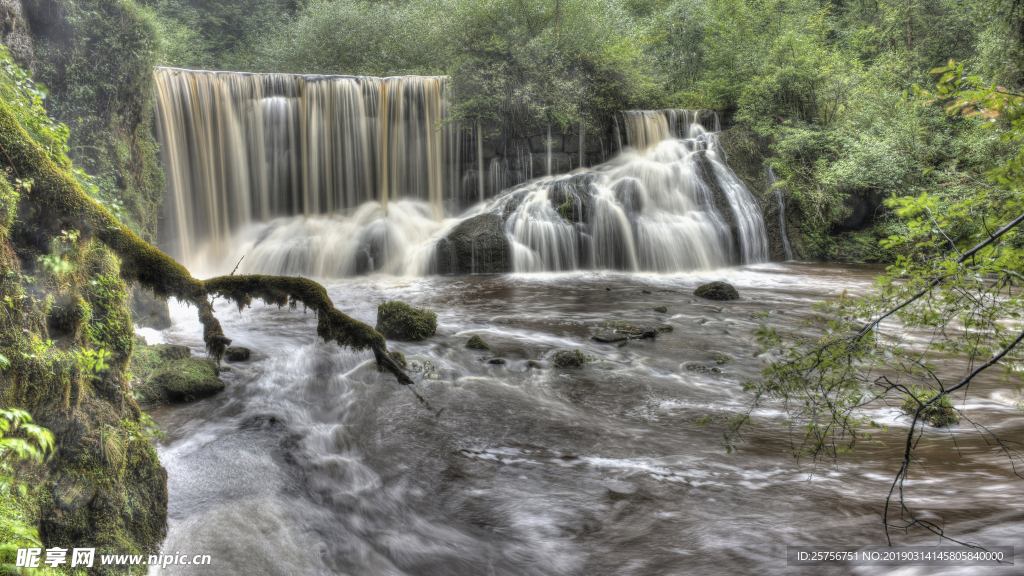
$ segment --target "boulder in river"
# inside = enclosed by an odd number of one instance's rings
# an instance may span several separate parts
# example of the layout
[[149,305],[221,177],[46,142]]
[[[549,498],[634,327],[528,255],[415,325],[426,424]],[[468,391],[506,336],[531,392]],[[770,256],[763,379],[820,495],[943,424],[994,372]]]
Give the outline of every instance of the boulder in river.
[[556,352],[552,360],[552,365],[559,368],[578,368],[583,366],[587,359],[586,356],[578,350],[561,350]]
[[220,371],[216,363],[211,360],[191,357],[191,350],[185,346],[164,344],[151,346],[137,346],[133,353],[131,361],[131,370],[134,376],[133,386],[140,405],[153,405],[162,403],[190,401],[217,393],[225,388],[224,383],[218,378]]
[[435,264],[437,272],[441,274],[489,274],[506,273],[511,271],[511,245],[504,231],[504,224],[500,215],[488,213],[472,217],[459,224],[444,238],[439,241],[435,249]]
[[173,402],[182,401],[190,401],[212,395],[223,390],[226,386],[217,376],[217,371],[212,361],[191,358],[171,362],[163,369],[152,374],[149,379],[149,384],[163,390],[168,400]]
[[389,339],[402,340],[420,340],[430,337],[435,333],[437,326],[437,317],[434,312],[410,306],[404,303],[396,301],[388,301],[379,305],[377,313],[377,321],[375,329]]
[[235,346],[231,346],[226,349],[225,359],[232,362],[245,361],[249,360],[251,356],[251,350],[245,347]]
[[703,298],[715,300],[734,300],[739,298],[739,294],[733,286],[725,282],[717,281],[699,286],[694,292],[694,295]]
[[468,341],[466,345],[467,348],[478,350],[485,350],[490,348],[487,342],[483,340],[480,336],[474,334]]
[[654,311],[661,313],[667,313],[667,308],[664,306],[658,306],[654,308]]

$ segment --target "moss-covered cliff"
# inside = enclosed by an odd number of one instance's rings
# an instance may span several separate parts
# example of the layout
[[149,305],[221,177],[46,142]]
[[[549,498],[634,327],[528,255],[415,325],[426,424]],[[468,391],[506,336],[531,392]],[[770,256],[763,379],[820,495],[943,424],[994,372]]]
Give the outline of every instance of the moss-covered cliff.
[[135,342],[119,258],[71,214],[62,214],[34,198],[37,187],[47,186],[40,174],[29,170],[31,164],[17,161],[19,150],[35,149],[39,159],[55,170],[71,175],[72,165],[64,153],[67,130],[47,117],[39,93],[25,73],[12,64],[6,50],[0,48],[0,179],[0,373],[0,406],[27,409],[37,423],[50,429],[55,437],[55,452],[45,465],[19,469],[20,479],[33,487],[26,498],[17,498],[21,513],[33,520],[46,547],[95,547],[106,552],[154,554],[166,532],[166,475],[146,434],[128,384],[127,367]]

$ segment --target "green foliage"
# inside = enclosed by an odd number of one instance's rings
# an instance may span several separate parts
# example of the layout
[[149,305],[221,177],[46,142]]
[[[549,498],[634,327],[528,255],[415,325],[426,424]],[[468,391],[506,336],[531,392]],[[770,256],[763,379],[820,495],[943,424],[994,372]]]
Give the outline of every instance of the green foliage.
[[[272,34],[277,28],[284,26],[304,2],[303,0],[231,0],[220,2],[208,2],[200,0],[140,0],[141,4],[151,10],[160,42],[160,65],[194,69],[222,70],[241,69],[252,63],[252,51],[260,36]],[[341,36],[344,29],[332,29],[331,33]]]
[[79,168],[74,172],[85,191],[118,214],[127,225],[150,241],[155,240],[159,205],[162,196],[163,176],[156,153],[157,147],[152,134],[152,68],[157,60],[158,41],[151,15],[130,0],[87,0],[79,2],[61,2],[57,0],[41,0],[36,10],[46,13],[47,25],[37,29],[36,53],[39,61],[35,78],[48,86],[47,112],[49,116],[67,125],[61,134],[68,147],[62,149]]
[[18,408],[0,409],[0,569],[13,570],[12,561],[18,548],[32,546],[41,547],[38,531],[27,517],[23,500],[28,497],[28,485],[14,479],[14,468],[21,461],[41,463],[54,446],[54,438],[50,431],[34,424],[30,414]]

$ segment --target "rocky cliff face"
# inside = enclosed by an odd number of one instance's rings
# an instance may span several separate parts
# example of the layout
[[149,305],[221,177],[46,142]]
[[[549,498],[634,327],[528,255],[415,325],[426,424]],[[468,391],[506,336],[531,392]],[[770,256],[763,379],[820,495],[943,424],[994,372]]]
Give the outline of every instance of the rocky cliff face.
[[7,47],[14,61],[30,71],[34,71],[35,60],[31,33],[21,0],[0,0],[0,43]]

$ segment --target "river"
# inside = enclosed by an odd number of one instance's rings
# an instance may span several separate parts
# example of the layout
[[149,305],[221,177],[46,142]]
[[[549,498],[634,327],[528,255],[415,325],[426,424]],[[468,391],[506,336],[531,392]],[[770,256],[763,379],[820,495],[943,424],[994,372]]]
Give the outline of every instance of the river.
[[[370,353],[356,353],[316,341],[314,314],[257,304],[240,314],[222,299],[215,305],[227,335],[254,352],[250,362],[225,363],[226,391],[209,399],[151,410],[167,437],[157,448],[169,475],[169,531],[163,553],[211,554],[213,567],[172,566],[159,574],[541,575],[807,574],[976,574],[978,569],[921,567],[786,568],[786,545],[885,545],[880,509],[899,464],[908,421],[895,406],[871,408],[874,419],[889,426],[881,444],[860,444],[854,453],[816,468],[787,454],[789,431],[772,423],[781,413],[775,406],[762,409],[736,452],[728,454],[722,441],[723,423],[752,402],[740,383],[757,376],[767,360],[751,333],[762,321],[785,330],[813,316],[812,303],[849,292],[864,293],[878,268],[786,262],[674,275],[583,273],[447,277],[372,276],[330,281],[325,285],[339,310],[372,325],[381,300],[397,299],[438,312],[438,334],[422,342],[389,344],[426,370],[412,375],[427,406],[389,374],[377,372]],[[1021,479],[1014,477],[1006,459],[966,423],[948,429],[926,429],[908,487],[912,505],[957,537],[988,545],[1022,545]],[[994,380],[972,385],[966,414],[1006,439],[1024,437],[1024,422],[1007,389]],[[184,343],[202,355],[201,329],[193,310],[172,304],[173,327],[163,332],[143,330],[150,342]],[[620,347],[590,339],[608,320],[671,326],[674,330]],[[726,280],[737,287],[742,299],[723,303],[696,299],[692,289],[708,280]],[[554,350],[577,349],[598,359],[577,370],[550,367]],[[937,544],[936,538],[915,531],[895,535],[895,544]],[[481,335],[492,347],[484,352],[464,347],[470,335]],[[984,568],[984,574],[1022,574],[1018,567]],[[717,374],[686,370],[692,362],[721,371]]]

